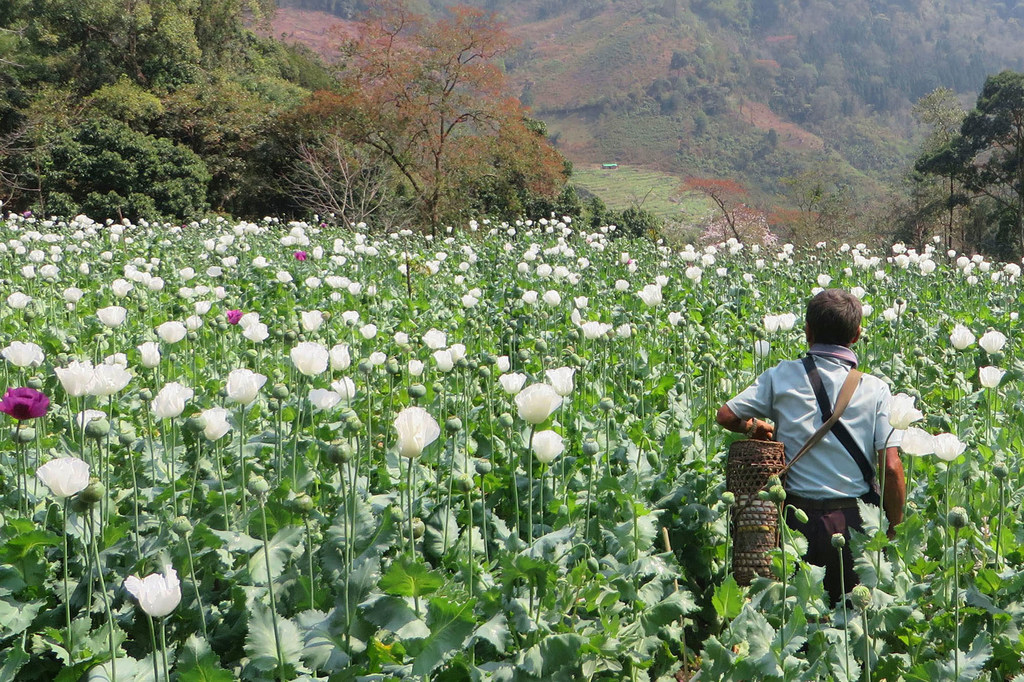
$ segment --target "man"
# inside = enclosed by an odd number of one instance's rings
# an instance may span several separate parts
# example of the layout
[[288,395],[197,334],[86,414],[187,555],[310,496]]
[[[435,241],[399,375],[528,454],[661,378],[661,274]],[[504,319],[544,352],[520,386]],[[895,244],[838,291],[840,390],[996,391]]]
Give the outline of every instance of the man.
[[[837,549],[832,546],[832,534],[841,533],[847,541],[842,549],[845,589],[850,590],[857,582],[849,545],[849,528],[861,529],[857,498],[877,505],[880,500],[873,481],[880,470],[885,477],[883,506],[889,523],[889,535],[902,520],[905,497],[904,472],[898,449],[900,432],[891,435],[889,419],[890,388],[879,378],[864,374],[839,422],[790,468],[786,476],[787,504],[803,510],[809,519],[804,524],[788,513],[787,525],[805,535],[809,543],[805,561],[826,568],[825,587],[835,604],[842,595]],[[726,429],[746,434],[748,438],[771,439],[774,433],[784,445],[788,462],[830,415],[849,371],[857,366],[858,358],[850,347],[861,337],[861,301],[844,290],[828,289],[814,296],[807,305],[805,331],[809,351],[806,359],[782,362],[763,373],[753,384],[719,409],[716,421]],[[871,463],[871,452],[877,453],[877,460]]]

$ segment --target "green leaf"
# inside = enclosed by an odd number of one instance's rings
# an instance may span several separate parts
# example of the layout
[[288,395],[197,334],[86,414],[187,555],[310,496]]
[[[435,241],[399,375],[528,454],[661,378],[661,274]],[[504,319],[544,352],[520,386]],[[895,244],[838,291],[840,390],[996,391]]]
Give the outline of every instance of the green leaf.
[[379,586],[385,593],[398,596],[413,597],[420,597],[433,593],[443,584],[444,580],[442,575],[431,570],[424,564],[404,556],[391,565],[380,581]]
[[504,654],[509,641],[511,637],[511,633],[508,627],[506,617],[504,613],[498,612],[492,618],[482,625],[477,628],[473,635],[473,641],[484,641],[489,643],[496,649],[499,654]]
[[7,647],[7,651],[0,669],[0,682],[13,682],[19,670],[30,658],[19,641],[13,645]]
[[418,617],[403,598],[395,597],[381,596],[364,608],[363,614],[367,621],[386,631],[394,633],[403,640],[420,639],[430,636],[430,631],[425,622]]
[[289,560],[294,560],[302,554],[304,533],[303,528],[298,526],[286,526],[278,531],[268,543],[266,552],[261,544],[249,560],[248,569],[250,577],[254,584],[265,585],[267,581],[267,556],[269,553],[269,563],[271,579],[275,579],[280,576]]
[[277,637],[275,637],[274,617],[269,608],[259,603],[255,603],[249,615],[248,630],[245,641],[245,651],[250,659],[250,665],[262,672],[274,671],[278,668],[277,639],[280,639],[281,653],[284,664],[289,670],[283,671],[286,677],[301,669],[300,657],[303,650],[303,644],[296,625],[290,620],[278,615],[276,619],[277,623]]
[[424,640],[424,646],[414,660],[412,669],[413,675],[428,675],[452,653],[463,648],[466,640],[473,631],[473,606],[476,601],[472,599],[460,603],[439,597],[430,600],[428,608],[427,622],[431,632],[430,636]]
[[60,536],[52,532],[37,529],[26,533],[16,535],[6,540],[4,549],[0,556],[3,556],[7,563],[15,564],[38,548],[57,546],[61,544]]
[[649,635],[655,634],[659,628],[673,622],[699,609],[689,592],[685,590],[679,590],[671,594],[663,600],[645,611],[641,617],[645,631]]
[[10,637],[21,633],[29,627],[44,604],[42,601],[36,601],[24,603],[7,599],[0,599],[0,639]]
[[183,682],[230,682],[233,678],[232,674],[220,666],[219,657],[211,651],[209,644],[204,640],[200,639],[196,634],[191,634],[180,651],[176,668],[179,674],[178,681]]
[[579,658],[579,651],[587,643],[584,638],[575,634],[558,634],[548,636],[522,654],[518,666],[524,672],[535,677],[546,678],[568,665],[575,665]]
[[711,601],[719,617],[726,620],[730,620],[737,617],[742,609],[744,601],[743,591],[738,585],[733,575],[730,574],[721,585],[717,586]]
[[295,619],[304,641],[303,659],[311,669],[332,673],[343,670],[350,665],[350,657],[345,651],[345,635],[340,628],[332,626],[332,617],[318,611],[306,611],[297,615]]

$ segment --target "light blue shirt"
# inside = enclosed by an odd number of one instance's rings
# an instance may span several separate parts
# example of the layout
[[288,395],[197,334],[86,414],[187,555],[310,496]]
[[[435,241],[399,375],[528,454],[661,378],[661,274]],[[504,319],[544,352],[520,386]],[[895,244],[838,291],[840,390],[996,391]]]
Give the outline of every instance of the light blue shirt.
[[[822,424],[821,413],[805,369],[800,360],[782,362],[761,374],[753,384],[726,404],[741,419],[759,418],[772,420],[775,425],[775,438],[784,444],[788,462]],[[810,499],[858,497],[868,492],[868,486],[854,459],[830,431],[788,471],[785,485],[789,492]],[[899,445],[903,431],[891,432],[889,421],[890,388],[877,377],[865,374],[840,420],[858,443],[873,468],[877,468],[877,451]],[[833,406],[850,369],[847,363],[818,355],[815,360],[822,382]]]

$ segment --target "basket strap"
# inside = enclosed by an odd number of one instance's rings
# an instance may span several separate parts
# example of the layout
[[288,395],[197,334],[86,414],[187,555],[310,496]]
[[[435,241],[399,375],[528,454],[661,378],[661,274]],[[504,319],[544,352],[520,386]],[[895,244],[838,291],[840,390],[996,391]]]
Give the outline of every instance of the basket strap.
[[842,386],[833,412],[805,443],[789,462],[785,465],[779,475],[780,477],[784,474],[807,452],[825,436],[839,420],[849,403],[858,386],[863,373],[856,369],[851,369]]

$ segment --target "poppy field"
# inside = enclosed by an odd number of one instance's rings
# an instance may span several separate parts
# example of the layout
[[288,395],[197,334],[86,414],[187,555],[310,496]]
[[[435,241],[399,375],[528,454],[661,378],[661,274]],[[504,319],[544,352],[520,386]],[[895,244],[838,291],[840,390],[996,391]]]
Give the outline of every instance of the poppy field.
[[[614,228],[581,228],[568,217],[504,223],[483,220],[433,236],[312,223],[206,221],[180,225],[49,221],[10,214],[0,221],[0,389],[0,681],[459,680],[1024,680],[1024,526],[1021,522],[1024,358],[1021,345],[1021,268],[929,244],[881,249],[848,244],[682,247],[616,237]],[[733,435],[714,424],[715,410],[771,364],[802,355],[805,301],[821,286],[851,289],[866,304],[862,338],[855,346],[863,369],[887,380],[894,394],[893,425],[901,428],[908,488],[906,518],[890,541],[876,508],[862,507],[866,530],[852,540],[861,587],[833,610],[822,588],[823,569],[801,563],[804,539],[784,531],[771,576],[741,587],[733,577],[725,457]]]

